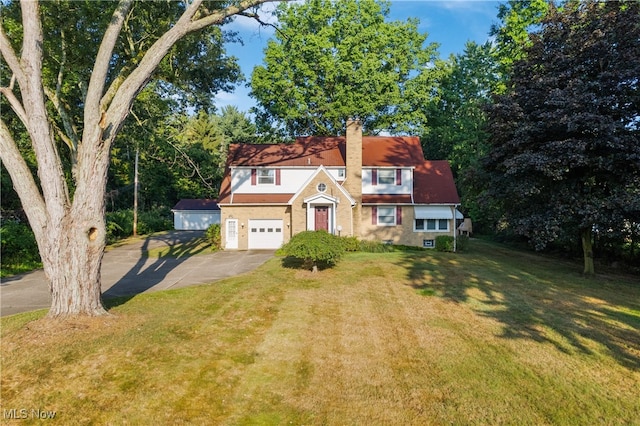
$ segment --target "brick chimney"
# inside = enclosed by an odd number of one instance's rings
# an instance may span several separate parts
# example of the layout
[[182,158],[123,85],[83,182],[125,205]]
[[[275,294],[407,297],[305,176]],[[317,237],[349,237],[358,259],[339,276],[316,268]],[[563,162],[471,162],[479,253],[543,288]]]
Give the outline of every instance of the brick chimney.
[[347,120],[346,129],[346,179],[343,186],[356,201],[356,205],[353,211],[353,235],[360,236],[360,228],[362,209],[362,125],[359,119],[352,118]]

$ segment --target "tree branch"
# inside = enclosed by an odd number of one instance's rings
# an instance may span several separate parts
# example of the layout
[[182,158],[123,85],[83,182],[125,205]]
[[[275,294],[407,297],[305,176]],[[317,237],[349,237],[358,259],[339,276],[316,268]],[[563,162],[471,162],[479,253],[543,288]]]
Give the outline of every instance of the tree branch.
[[117,41],[128,10],[131,6],[133,0],[121,0],[113,14],[111,22],[106,30],[98,51],[89,83],[85,103],[84,126],[90,126],[97,125],[100,121],[102,112],[104,111],[105,106],[100,104],[115,45]]
[[27,127],[28,125],[28,118],[23,106],[19,99],[14,94],[10,87],[0,87],[0,93],[4,95],[8,101],[12,109],[16,114],[23,124]]
[[1,25],[0,26],[0,52],[3,58],[17,79],[20,86],[26,84],[26,77],[23,70],[19,60],[15,52],[12,47],[10,42],[5,33]]
[[14,189],[21,200],[29,200],[29,207],[25,206],[25,210],[33,231],[39,239],[42,235],[43,229],[47,216],[44,200],[35,181],[32,173],[17,146],[4,120],[0,119],[0,157],[12,180]]
[[236,15],[238,15],[242,16],[256,20],[262,27],[269,27],[273,28],[277,32],[286,40],[288,41],[289,40],[289,36],[285,33],[276,25],[266,22],[263,21],[257,13],[253,13],[241,12]]

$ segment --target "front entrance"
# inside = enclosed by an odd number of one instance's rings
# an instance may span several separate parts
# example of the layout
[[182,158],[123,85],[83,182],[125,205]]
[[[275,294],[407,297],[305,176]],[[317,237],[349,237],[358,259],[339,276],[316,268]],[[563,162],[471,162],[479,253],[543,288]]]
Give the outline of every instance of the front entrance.
[[238,219],[226,219],[226,240],[225,249],[238,249]]
[[316,231],[320,230],[329,231],[329,210],[328,206],[315,206],[315,229]]

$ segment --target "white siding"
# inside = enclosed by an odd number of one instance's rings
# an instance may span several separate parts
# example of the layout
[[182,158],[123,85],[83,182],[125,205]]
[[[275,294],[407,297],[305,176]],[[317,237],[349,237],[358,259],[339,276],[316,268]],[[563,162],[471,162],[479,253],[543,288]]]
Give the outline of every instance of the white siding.
[[205,230],[212,224],[220,224],[220,211],[208,211],[178,210],[174,212],[174,228],[177,230]]
[[[363,168],[362,173],[362,194],[411,194],[413,189],[412,184],[412,169],[403,167],[401,177],[401,185],[378,184],[373,186],[372,181],[372,168]],[[384,168],[388,170],[392,168]],[[379,170],[383,168],[376,168]]]
[[[251,168],[236,168],[232,170],[232,192],[243,193],[295,193],[299,190],[301,185],[305,183],[317,169],[317,166],[312,168],[281,168],[280,185],[270,184],[266,185],[262,184],[251,185]],[[336,168],[332,169],[327,169],[336,180],[344,180],[344,177],[338,177],[339,169]]]

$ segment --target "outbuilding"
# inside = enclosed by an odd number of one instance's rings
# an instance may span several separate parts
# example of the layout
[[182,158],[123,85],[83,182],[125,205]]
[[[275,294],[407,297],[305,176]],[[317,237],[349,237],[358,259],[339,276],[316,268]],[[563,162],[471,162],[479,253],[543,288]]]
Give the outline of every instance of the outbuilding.
[[221,213],[217,201],[212,199],[182,199],[173,207],[172,211],[174,215],[174,228],[177,230],[206,230],[211,224],[220,224]]

